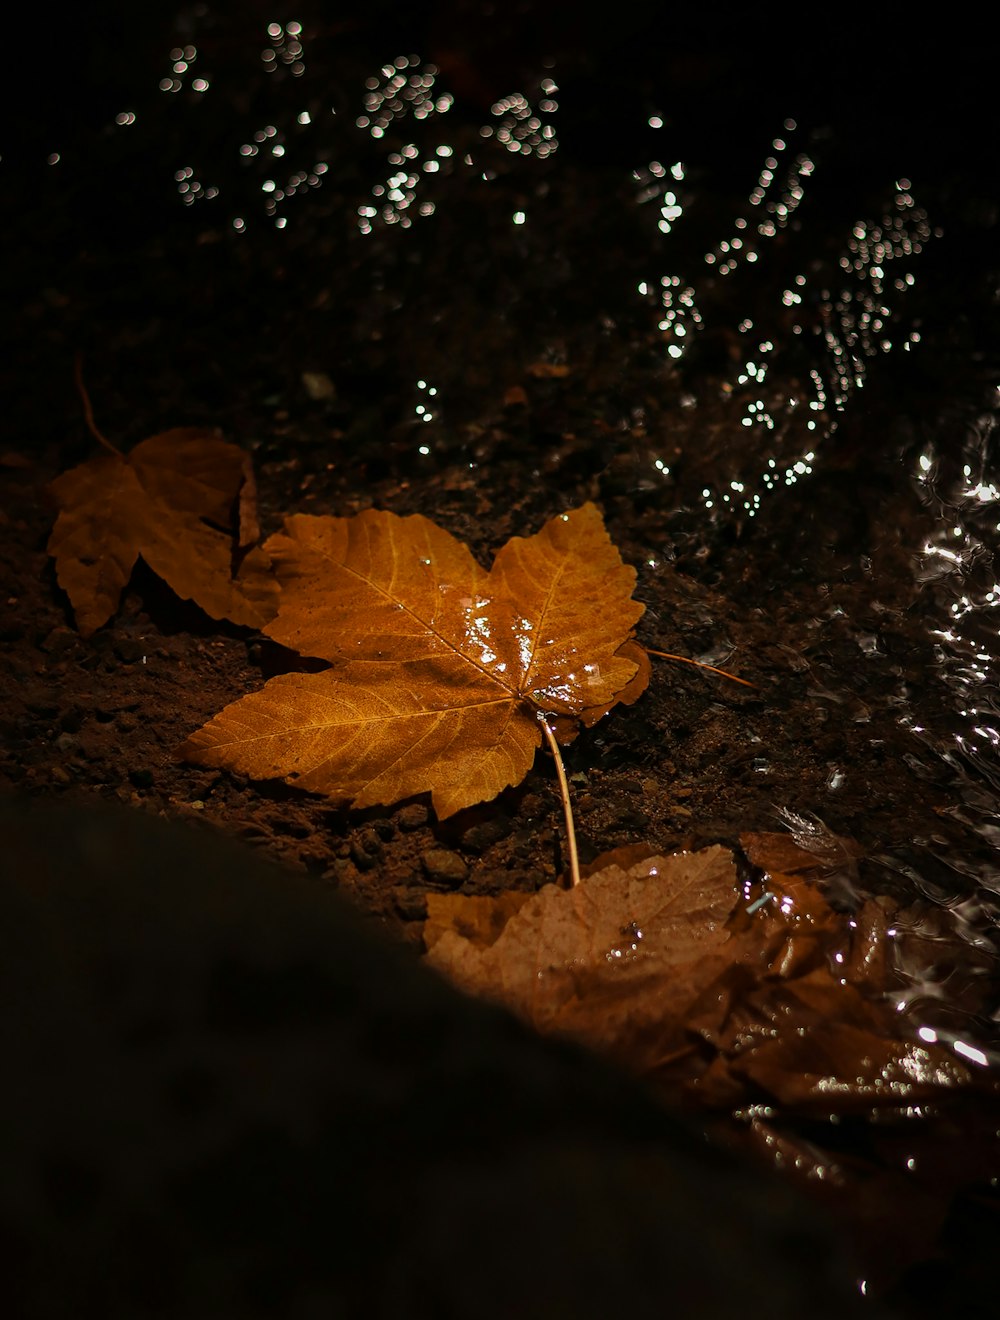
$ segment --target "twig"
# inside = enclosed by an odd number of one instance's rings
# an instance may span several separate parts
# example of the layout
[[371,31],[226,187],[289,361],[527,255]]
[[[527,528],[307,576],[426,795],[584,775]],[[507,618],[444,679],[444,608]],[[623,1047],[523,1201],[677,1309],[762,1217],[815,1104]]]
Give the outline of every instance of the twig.
[[672,653],[667,653],[644,646],[647,654],[690,664],[717,674],[739,684],[757,689],[758,685],[741,678],[722,669],[693,659]]
[[88,429],[101,445],[119,457],[124,457],[121,453],[102,433],[96,425],[94,418],[91,402],[83,380],[82,367],[82,354],[77,352],[74,363],[74,375],[75,383],[83,404],[85,422]]
[[555,735],[544,714],[538,711],[538,718],[554,759],[561,794],[567,838],[569,865],[571,882],[574,887],[580,883],[580,875],[576,836],[568,783],[564,765]]

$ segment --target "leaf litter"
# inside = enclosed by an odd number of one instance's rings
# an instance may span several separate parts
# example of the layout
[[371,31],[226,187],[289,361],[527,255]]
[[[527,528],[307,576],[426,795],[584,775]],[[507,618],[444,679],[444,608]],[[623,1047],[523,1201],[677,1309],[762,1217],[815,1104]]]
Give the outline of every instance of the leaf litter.
[[[899,1010],[899,988],[917,974],[930,946],[915,937],[920,923],[886,899],[868,899],[853,915],[835,910],[817,879],[831,870],[831,854],[855,859],[861,851],[853,841],[827,834],[815,853],[783,834],[744,835],[744,847],[764,877],[740,881],[732,852],[717,845],[695,853],[635,858],[633,849],[616,850],[570,891],[552,883],[532,896],[429,895],[425,940],[427,961],[462,989],[505,1005],[541,1033],[572,1039],[609,1057],[650,1085],[671,1105],[697,1109],[720,1140],[744,1145],[847,1212],[869,1278],[882,1287],[930,1248],[953,1193],[970,1183],[1000,1175],[1000,1152],[982,1129],[982,1098],[988,1095],[996,1118],[997,1083]],[[864,1157],[841,1155],[840,1124],[867,1134]],[[914,1121],[921,1123],[921,1168],[912,1157]]]
[[[989,955],[965,943],[970,966],[941,968],[942,949],[960,945],[946,915],[869,898],[849,916],[830,904],[817,879],[854,870],[859,846],[807,825],[788,834],[744,833],[741,845],[758,878],[748,881],[722,846],[663,858],[644,845],[611,854],[570,890],[548,884],[536,894],[428,895],[424,935],[428,961],[466,991],[504,1003],[541,1032],[572,1038],[615,1059],[675,1104],[696,1107],[719,1138],[746,1145],[847,1208],[871,1279],[883,1281],[930,1249],[954,1191],[1000,1172],[983,1155],[982,1109],[963,1112],[963,1097],[997,1093],[980,1050],[956,1058],[956,1037],[913,1026],[913,987],[961,979],[965,1012],[983,1015]],[[257,626],[283,647],[331,666],[319,673],[286,673],[226,708],[179,749],[192,762],[285,781],[359,808],[428,792],[441,818],[521,782],[544,736],[566,742],[618,704],[635,701],[649,682],[649,656],[632,635],[644,607],[632,599],[636,572],[623,563],[592,504],[552,519],[532,538],[511,538],[486,573],[463,544],[426,518],[368,511],[353,518],[294,516],[260,549],[253,476],[246,455],[211,431],[183,428],[149,438],[124,458],[97,433],[82,386],[89,425],[107,450],[52,483],[61,512],[48,545],[84,636],[108,622],[139,555],[178,593],[216,617]],[[835,1131],[840,1122],[856,1125],[850,1159],[839,1155]],[[912,1118],[922,1121],[921,1180],[910,1157]]]

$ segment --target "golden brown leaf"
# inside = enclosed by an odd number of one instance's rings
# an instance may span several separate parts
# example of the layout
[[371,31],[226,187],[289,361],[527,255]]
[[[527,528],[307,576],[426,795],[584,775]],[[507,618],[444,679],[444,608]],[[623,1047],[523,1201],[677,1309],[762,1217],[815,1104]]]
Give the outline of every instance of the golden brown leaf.
[[[117,610],[121,594],[139,555],[180,597],[192,600],[212,617],[258,627],[274,614],[277,591],[266,554],[256,547],[240,552],[256,539],[256,512],[246,456],[238,447],[222,441],[214,430],[178,428],[142,441],[127,457],[104,451],[57,478],[51,487],[61,509],[47,547],[56,562],[57,580],[69,597],[81,632],[87,636],[103,625]],[[239,527],[232,530],[233,506],[239,500]]]
[[184,744],[180,754],[199,764],[230,767],[256,778],[279,778],[359,807],[389,802],[430,790],[439,817],[494,796],[526,775],[541,739],[538,716],[588,722],[620,700],[634,700],[643,684],[639,662],[625,648],[644,607],[631,599],[636,573],[622,562],[593,504],[552,519],[534,537],[510,539],[486,574],[466,546],[420,514],[405,518],[371,509],[351,519],[294,515],[266,545],[282,586],[278,615],[264,631],[299,654],[329,660],[336,666],[318,674],[286,674],[225,709]]
[[439,939],[446,934],[456,934],[476,948],[486,948],[493,944],[503,931],[509,919],[532,898],[532,894],[516,891],[505,891],[494,897],[428,893],[427,898],[428,917],[424,925],[423,936],[426,947],[431,950]]

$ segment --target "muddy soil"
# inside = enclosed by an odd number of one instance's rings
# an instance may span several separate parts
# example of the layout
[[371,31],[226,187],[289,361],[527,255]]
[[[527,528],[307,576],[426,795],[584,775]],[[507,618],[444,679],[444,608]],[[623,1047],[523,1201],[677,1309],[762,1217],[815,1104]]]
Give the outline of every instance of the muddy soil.
[[[266,638],[213,622],[139,566],[113,622],[84,642],[45,552],[53,514],[46,483],[94,450],[72,382],[78,351],[101,429],[123,448],[172,425],[215,424],[254,456],[265,533],[291,511],[424,513],[467,542],[485,565],[509,536],[530,534],[552,515],[593,499],[638,582],[641,643],[732,669],[754,689],[658,659],[647,694],[580,737],[566,752],[583,859],[645,840],[664,851],[738,842],[744,830],[830,831],[856,839],[863,857],[835,881],[842,906],[874,893],[959,914],[939,979],[909,986],[903,1005],[914,1021],[997,1066],[997,926],[995,624],[997,306],[993,298],[997,209],[962,99],[982,57],[953,38],[941,53],[904,34],[913,96],[880,109],[863,89],[889,68],[888,56],[852,56],[844,83],[822,76],[789,38],[748,61],[745,27],[687,28],[662,62],[651,56],[652,17],[640,5],[618,30],[525,10],[495,21],[474,4],[418,7],[396,22],[336,22],[302,5],[294,27],[257,5],[151,16],[102,47],[89,27],[53,57],[41,114],[7,162],[16,260],[3,279],[17,313],[4,339],[8,413],[0,459],[1,785],[35,797],[117,800],[168,818],[193,817],[347,893],[381,926],[419,947],[428,891],[535,890],[564,870],[557,778],[544,754],[520,786],[441,823],[422,799],[355,813],[294,790],[181,764],[174,749],[221,707],[295,661]],[[952,1227],[996,1218],[995,1186],[957,1207]],[[921,1315],[927,1270],[902,1285],[900,1304]],[[992,970],[967,978],[953,972],[974,945]],[[954,1256],[939,1268],[942,1297],[964,1268]],[[60,77],[78,94],[72,107],[55,94]]]

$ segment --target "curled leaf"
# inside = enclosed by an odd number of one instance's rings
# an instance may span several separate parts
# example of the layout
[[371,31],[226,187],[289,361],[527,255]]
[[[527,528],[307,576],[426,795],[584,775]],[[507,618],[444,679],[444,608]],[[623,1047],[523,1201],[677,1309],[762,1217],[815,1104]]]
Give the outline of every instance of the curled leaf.
[[[51,487],[60,511],[47,548],[56,561],[57,580],[69,597],[82,635],[89,636],[113,616],[139,555],[181,598],[192,600],[213,618],[259,627],[273,615],[278,591],[265,553],[252,544],[257,536],[254,489],[246,455],[236,446],[222,441],[214,430],[178,428],[144,440],[127,457],[105,451],[56,478]],[[233,508],[238,507],[237,527],[233,527]]]

